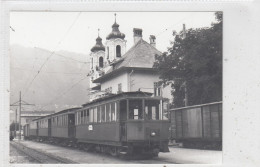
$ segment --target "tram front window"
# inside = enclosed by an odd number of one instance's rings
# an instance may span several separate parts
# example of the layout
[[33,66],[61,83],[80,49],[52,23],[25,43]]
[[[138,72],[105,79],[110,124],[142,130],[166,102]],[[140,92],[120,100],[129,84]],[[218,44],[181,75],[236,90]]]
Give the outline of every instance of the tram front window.
[[129,119],[133,119],[137,120],[138,119],[143,119],[143,114],[142,105],[142,101],[141,99],[139,100],[129,100]]
[[160,105],[160,101],[158,100],[145,100],[145,119],[148,120],[159,120]]

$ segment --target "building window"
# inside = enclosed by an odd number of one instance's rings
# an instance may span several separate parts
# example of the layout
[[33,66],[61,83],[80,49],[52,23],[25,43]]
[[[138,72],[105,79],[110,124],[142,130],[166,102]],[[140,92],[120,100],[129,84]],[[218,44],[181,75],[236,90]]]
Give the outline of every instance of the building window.
[[116,57],[121,57],[121,47],[122,46],[118,45],[116,47]]
[[161,86],[159,82],[154,82],[154,96],[161,96]]
[[122,83],[119,83],[118,86],[118,93],[121,93],[122,91]]
[[104,65],[103,61],[103,57],[100,57],[99,60],[99,67],[102,68],[103,68],[103,63]]
[[110,93],[112,93],[112,87],[108,87],[110,88],[106,88],[105,91],[105,92]]

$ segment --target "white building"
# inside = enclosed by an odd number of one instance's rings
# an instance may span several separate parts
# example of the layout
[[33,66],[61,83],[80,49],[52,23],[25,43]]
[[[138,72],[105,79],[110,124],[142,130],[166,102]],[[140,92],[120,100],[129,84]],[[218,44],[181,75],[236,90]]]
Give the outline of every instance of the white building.
[[155,36],[151,35],[150,38],[150,44],[142,39],[142,29],[134,28],[133,33],[134,45],[126,52],[126,44],[125,35],[119,31],[119,25],[115,22],[112,26],[112,32],[107,36],[106,41],[104,46],[102,40],[99,36],[96,40],[96,45],[91,49],[90,60],[92,62],[90,67],[91,69],[91,75],[90,84],[91,94],[90,101],[103,96],[110,93],[114,94],[122,92],[141,91],[154,93],[154,96],[162,96],[166,98],[171,98],[171,91],[170,87],[163,88],[158,84],[159,78],[159,74],[157,69],[153,68],[153,65],[155,61],[155,55],[161,55],[161,52],[156,49],[156,40]]

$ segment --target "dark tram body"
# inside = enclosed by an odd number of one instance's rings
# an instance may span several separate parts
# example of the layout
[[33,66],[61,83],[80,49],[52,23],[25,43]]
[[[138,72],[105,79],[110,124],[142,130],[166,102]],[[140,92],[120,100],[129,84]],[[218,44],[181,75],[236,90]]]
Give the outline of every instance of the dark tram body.
[[68,145],[75,145],[80,148],[87,150],[92,150],[94,149],[101,152],[107,152],[113,155],[118,155],[119,153],[123,153],[131,155],[139,153],[144,154],[150,154],[154,156],[157,156],[159,152],[168,152],[168,139],[170,122],[168,121],[167,109],[163,107],[163,101],[162,97],[151,97],[152,93],[138,92],[127,92],[104,97],[83,105],[79,108],[68,109],[63,111],[34,120],[23,128],[27,128],[26,138],[36,138],[42,140],[47,140],[56,143],[62,143]]

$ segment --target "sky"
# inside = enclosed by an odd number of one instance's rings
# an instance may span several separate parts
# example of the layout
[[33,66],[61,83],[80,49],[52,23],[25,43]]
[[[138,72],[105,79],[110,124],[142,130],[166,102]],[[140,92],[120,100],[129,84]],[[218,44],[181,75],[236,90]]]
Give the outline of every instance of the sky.
[[133,45],[133,28],[141,28],[143,31],[143,39],[149,42],[149,35],[156,35],[156,45],[157,49],[163,52],[166,51],[173,39],[172,32],[174,30],[178,32],[182,30],[183,23],[186,25],[186,29],[193,28],[210,27],[212,22],[216,22],[214,12],[10,12],[10,44],[18,44],[27,47],[35,47],[47,49],[51,51],[55,51],[64,50],[78,53],[89,54],[91,49],[95,44],[95,40],[98,35],[98,29],[100,29],[99,35],[103,40],[103,44],[105,43],[106,37],[112,30],[112,25],[115,20],[114,14],[116,13],[116,19],[118,24],[120,25],[119,30],[126,35],[125,40],[127,40],[127,50]]
[[[71,52],[80,53],[82,57],[72,58],[75,59],[89,61],[87,56],[90,52],[90,49],[95,45],[98,34],[98,29],[100,29],[99,36],[103,39],[103,43],[105,45],[106,37],[112,30],[112,26],[115,21],[115,12],[10,12],[10,45],[18,44],[19,45],[35,49],[35,53],[41,52],[41,48],[49,50],[51,52],[58,52],[62,50]],[[193,28],[210,27],[212,22],[216,22],[214,12],[116,12],[116,22],[120,25],[119,30],[126,35],[125,36],[127,50],[133,46],[133,28],[141,28],[143,31],[143,39],[149,42],[149,35],[156,35],[156,46],[159,51],[164,52],[171,46],[170,41],[173,41],[172,31],[174,30],[178,32],[182,30],[183,24],[185,24],[187,29]],[[44,79],[45,75],[42,71],[33,82],[35,90],[40,90],[44,88],[37,88],[37,83]],[[33,70],[38,71],[46,58],[44,56],[38,67],[34,67],[33,59],[31,66],[21,67],[24,68],[34,68]],[[49,61],[43,66],[46,71],[51,70],[52,69],[45,69],[51,65],[51,61]],[[15,96],[11,97],[11,101],[16,101],[19,92],[16,92]],[[27,61],[28,59],[21,57],[17,62]],[[35,102],[36,103],[43,103],[43,100]],[[34,78],[35,74],[34,73],[30,76]],[[61,69],[56,69],[56,71],[61,71]],[[60,68],[58,64],[56,68]],[[30,77],[28,81],[31,81]]]

